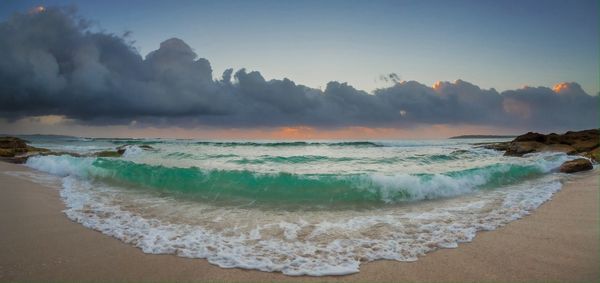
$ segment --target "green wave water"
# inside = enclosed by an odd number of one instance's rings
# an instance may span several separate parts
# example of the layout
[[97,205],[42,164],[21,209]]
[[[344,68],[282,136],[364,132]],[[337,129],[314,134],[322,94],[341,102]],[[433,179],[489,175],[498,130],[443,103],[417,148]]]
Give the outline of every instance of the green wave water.
[[[222,267],[242,267],[291,274],[330,275],[357,272],[361,262],[380,259],[414,261],[424,253],[438,248],[451,247],[472,239],[478,230],[492,230],[531,212],[560,189],[562,174],[553,174],[562,162],[576,157],[555,153],[530,155],[523,157],[507,157],[495,151],[478,148],[463,140],[393,140],[370,142],[296,141],[235,141],[100,139],[42,140],[58,151],[91,153],[125,143],[125,154],[118,158],[104,158],[64,156],[38,156],[29,158],[26,166],[61,177],[61,196],[65,202],[65,214],[74,221],[137,246],[147,253],[170,254],[193,258],[204,258]],[[153,151],[135,145],[152,144]],[[425,201],[440,198],[444,201]]]
[[[389,147],[378,146],[387,142],[311,142],[307,141],[287,142],[214,142],[200,141],[180,143],[172,139],[151,152],[135,146],[127,147],[124,158],[78,158],[66,156],[31,158],[27,165],[48,172],[58,171],[60,175],[77,175],[128,187],[143,188],[161,192],[179,194],[188,197],[211,200],[249,200],[264,203],[325,204],[360,203],[394,203],[457,196],[484,189],[494,189],[542,175],[562,162],[563,157],[557,156],[516,159],[507,159],[493,152],[479,150],[460,144],[443,144],[441,149],[438,141],[430,141],[419,147],[416,141],[406,142],[405,148],[400,141]],[[146,143],[159,142],[155,140],[137,140]],[[306,148],[307,144],[318,146]],[[114,140],[120,143],[126,140]]]
[[187,168],[156,166],[115,159],[98,158],[86,169],[93,177],[166,192],[182,193],[206,199],[230,199],[234,200],[245,199],[263,202],[303,203],[312,204],[343,203],[389,203],[446,197],[468,193],[480,189],[496,188],[543,174],[543,169],[535,165],[496,164],[484,167],[449,172],[442,174],[399,174],[391,176],[368,174],[295,174],[282,172],[269,174],[241,170],[203,170],[195,167]]

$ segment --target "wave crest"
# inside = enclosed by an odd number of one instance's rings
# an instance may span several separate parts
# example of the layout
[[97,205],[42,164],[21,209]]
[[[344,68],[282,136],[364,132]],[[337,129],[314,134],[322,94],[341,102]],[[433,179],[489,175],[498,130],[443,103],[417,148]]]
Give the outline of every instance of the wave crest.
[[559,166],[565,157],[543,158],[531,164],[518,164],[500,163],[487,166],[437,174],[406,174],[400,173],[392,175],[374,174],[295,174],[284,172],[267,174],[241,170],[206,170],[195,167],[181,168],[141,164],[124,160],[104,158],[79,158],[68,156],[41,156],[29,158],[27,166],[53,174],[63,176],[72,175],[80,177],[90,177],[96,180],[122,183],[136,187],[175,193],[183,193],[203,199],[238,200],[253,200],[261,202],[305,204],[360,203],[392,203],[457,196],[482,189],[492,189],[541,175]]

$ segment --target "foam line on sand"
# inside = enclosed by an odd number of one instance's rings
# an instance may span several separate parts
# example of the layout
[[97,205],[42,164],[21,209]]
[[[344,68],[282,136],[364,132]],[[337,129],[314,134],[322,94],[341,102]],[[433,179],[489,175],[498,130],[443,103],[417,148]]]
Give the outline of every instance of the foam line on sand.
[[600,279],[599,230],[599,193],[598,170],[581,174],[565,184],[564,188],[531,215],[494,231],[478,233],[473,242],[462,244],[456,249],[442,249],[426,255],[415,262],[378,261],[362,265],[360,273],[337,277],[291,277],[280,274],[238,269],[222,269],[201,259],[189,259],[168,255],[150,255],[110,237],[88,229],[67,219],[62,212],[64,206],[56,190],[4,173],[8,171],[24,171],[31,170],[23,166],[0,162],[0,281],[196,281],[200,280],[223,281],[384,281],[450,281],[454,282],[475,281],[582,281],[591,282]]

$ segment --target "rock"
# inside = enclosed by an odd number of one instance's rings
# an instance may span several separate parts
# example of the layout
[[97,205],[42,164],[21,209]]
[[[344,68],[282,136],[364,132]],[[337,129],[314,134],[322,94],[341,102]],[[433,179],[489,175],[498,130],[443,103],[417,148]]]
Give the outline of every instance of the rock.
[[6,136],[7,137],[0,137],[0,148],[5,149],[26,149],[27,147],[27,141],[24,140],[19,138]]
[[533,132],[529,132],[525,134],[517,137],[512,141],[515,142],[538,142],[542,143],[545,142],[546,138],[546,136],[545,135]]
[[591,160],[597,163],[600,162],[600,147],[598,147],[584,154],[584,156],[589,157],[587,158],[593,159]]
[[581,158],[573,160],[564,162],[559,168],[560,172],[567,173],[571,173],[583,171],[592,170],[593,168],[592,163],[587,159]]
[[2,157],[2,160],[14,163],[24,163],[30,156],[50,152],[48,149],[40,148],[35,147],[27,145],[27,141],[16,137],[10,137],[0,137],[0,157]]
[[591,152],[600,146],[600,132],[599,128],[575,132],[569,131],[562,135],[554,133],[546,135],[533,132],[529,132],[523,135],[517,137],[512,141],[508,143],[496,143],[483,145],[484,148],[499,150],[505,150],[505,156],[521,156],[528,153],[539,152],[563,152],[570,155],[578,153],[591,158],[596,161],[599,160],[600,156],[596,153],[596,157],[592,158]]
[[100,152],[94,153],[94,156],[99,157],[121,157],[122,155],[123,154],[117,151],[102,151]]
[[501,151],[506,151],[508,148],[510,144],[510,142],[501,142],[497,143],[494,143],[484,144],[480,146],[487,149],[491,149]]
[[561,142],[561,136],[555,133],[551,133],[547,135],[546,135],[544,143],[549,144],[560,144]]
[[585,152],[590,151],[599,146],[600,142],[599,140],[580,140],[582,141],[577,141],[572,144],[572,147],[578,152]]
[[577,151],[572,147],[568,145],[562,144],[555,144],[547,145],[540,142],[532,141],[526,141],[522,142],[512,142],[508,144],[506,151],[504,155],[507,156],[521,156],[528,153],[539,152],[562,152],[568,154],[575,154]]
[[50,150],[43,148],[39,148],[27,145],[27,153],[31,154],[35,154],[42,153],[50,152]]
[[47,152],[47,149],[39,148],[34,147],[27,145],[27,141],[16,137],[10,137],[0,137],[0,157],[2,157],[7,161],[15,163],[23,163],[30,155],[37,154],[43,152]]
[[13,137],[0,137],[0,156],[5,157],[13,157],[17,155],[22,154],[27,152],[27,147],[26,141],[19,138]]
[[592,141],[598,143],[600,140],[600,130],[596,129],[592,129],[590,130],[583,130],[585,131],[574,132],[570,131],[561,136],[561,138],[560,143],[572,145],[584,141]]
[[0,148],[0,157],[13,157],[15,156],[15,152],[12,150],[8,149]]
[[522,142],[511,142],[508,147],[504,155],[507,156],[521,156],[525,154],[535,152],[539,152],[540,150],[541,149],[546,147],[544,144],[536,141],[526,141]]
[[564,144],[549,144],[551,145],[546,145],[543,147],[539,149],[539,151],[550,152],[562,152],[569,155],[577,153],[577,150],[571,146]]

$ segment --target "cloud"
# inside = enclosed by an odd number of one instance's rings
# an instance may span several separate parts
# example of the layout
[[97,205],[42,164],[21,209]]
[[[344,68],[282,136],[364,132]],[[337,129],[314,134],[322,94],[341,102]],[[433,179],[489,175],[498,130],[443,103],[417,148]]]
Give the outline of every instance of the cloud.
[[399,76],[394,73],[381,77],[394,85],[367,93],[342,82],[330,81],[324,91],[300,85],[289,79],[267,80],[257,71],[228,69],[216,80],[209,61],[199,57],[192,48],[181,39],[171,38],[161,43],[159,48],[143,58],[132,45],[128,33],[122,36],[94,31],[91,24],[77,15],[75,11],[61,8],[46,8],[23,14],[16,14],[0,24],[0,117],[16,120],[24,117],[56,115],[85,124],[106,125],[127,125],[135,121],[137,125],[169,126],[258,127],[306,126],[319,128],[330,127],[368,127],[409,128],[415,126],[447,124],[499,126],[526,129],[554,130],[597,127],[599,97],[586,94],[577,83],[561,83],[552,88],[540,87],[511,90],[500,93],[493,89],[486,90],[465,81],[438,82],[431,87],[414,81],[400,81]]

